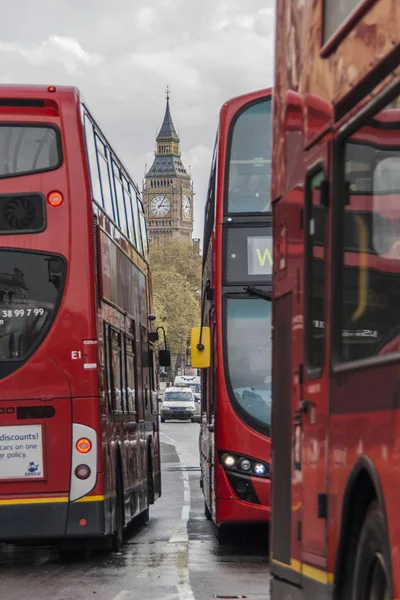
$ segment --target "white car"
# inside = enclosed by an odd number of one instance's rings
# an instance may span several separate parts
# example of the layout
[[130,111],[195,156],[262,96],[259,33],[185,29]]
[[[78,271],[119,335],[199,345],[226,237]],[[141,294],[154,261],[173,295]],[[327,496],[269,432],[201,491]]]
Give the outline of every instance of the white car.
[[168,419],[188,420],[189,418],[193,423],[195,419],[196,408],[194,395],[191,389],[187,387],[175,386],[174,387],[170,387],[165,390],[160,408],[161,422],[165,422]]

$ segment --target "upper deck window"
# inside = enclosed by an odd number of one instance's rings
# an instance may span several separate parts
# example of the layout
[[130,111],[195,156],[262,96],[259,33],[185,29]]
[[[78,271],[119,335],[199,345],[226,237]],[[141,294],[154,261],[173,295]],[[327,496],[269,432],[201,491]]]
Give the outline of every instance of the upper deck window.
[[[400,300],[399,284],[400,262],[400,113],[398,102],[385,106],[381,111],[362,123],[345,141],[341,155],[343,162],[344,187],[343,192],[345,199],[342,218],[345,225],[342,252],[343,258],[340,353],[343,360],[348,361],[367,358],[380,354],[400,351],[400,323],[398,307]],[[352,230],[345,223],[351,220]]]
[[39,126],[12,124],[14,125],[0,124],[0,177],[3,178],[52,170],[60,166],[61,162],[61,152],[58,134],[55,128],[50,126]]
[[240,213],[271,212],[270,186],[271,166],[271,100],[267,99],[250,105],[241,112],[233,125],[229,150],[228,207],[227,213]]
[[356,9],[362,5],[363,0],[325,0],[324,5],[324,43],[333,36]]

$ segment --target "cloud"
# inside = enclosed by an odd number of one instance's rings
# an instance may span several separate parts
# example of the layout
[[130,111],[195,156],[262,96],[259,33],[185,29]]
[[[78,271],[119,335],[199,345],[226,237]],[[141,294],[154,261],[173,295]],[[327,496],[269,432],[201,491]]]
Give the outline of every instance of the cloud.
[[182,0],[147,0],[146,4],[133,3],[128,0],[60,0],[49,5],[48,0],[20,0],[7,6],[7,13],[0,23],[0,82],[59,84],[74,85],[79,87],[98,122],[135,179],[141,184],[145,163],[151,164],[155,137],[164,115],[166,85],[170,84],[172,117],[181,137],[182,157],[186,168],[191,167],[195,191],[195,237],[202,237],[204,204],[220,107],[228,98],[272,85],[273,76],[274,18],[273,0],[204,0],[199,4]]

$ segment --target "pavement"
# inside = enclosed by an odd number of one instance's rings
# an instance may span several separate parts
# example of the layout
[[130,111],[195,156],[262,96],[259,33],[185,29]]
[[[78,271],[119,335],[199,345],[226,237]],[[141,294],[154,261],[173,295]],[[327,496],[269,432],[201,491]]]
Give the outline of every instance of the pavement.
[[269,583],[267,531],[259,528],[255,529],[244,528],[237,531],[229,544],[219,546],[214,535],[213,524],[205,519],[203,495],[199,486],[198,424],[185,422],[169,422],[161,424],[162,479],[163,495],[150,510],[150,522],[145,526],[134,526],[130,528],[123,551],[119,554],[93,552],[84,557],[76,556],[68,560],[55,547],[47,546],[24,547],[0,544],[0,572],[1,600],[116,600],[200,600],[242,598],[249,600],[269,600]]

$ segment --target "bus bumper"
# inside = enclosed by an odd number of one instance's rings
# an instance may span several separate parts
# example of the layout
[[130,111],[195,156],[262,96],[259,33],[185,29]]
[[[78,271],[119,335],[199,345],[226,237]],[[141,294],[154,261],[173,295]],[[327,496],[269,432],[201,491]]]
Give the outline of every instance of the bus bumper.
[[269,521],[270,517],[270,507],[254,504],[239,500],[233,499],[218,499],[217,504],[216,525],[226,524],[257,523],[265,523]]
[[69,503],[67,499],[53,501],[49,498],[40,499],[18,500],[0,500],[0,541],[7,542],[38,540],[60,540],[68,538],[91,537],[104,536],[105,530],[104,501],[80,502]]
[[[217,525],[226,523],[255,522],[267,522],[270,518],[270,513],[271,499],[270,495],[271,489],[271,480],[266,478],[253,477],[233,476],[226,472],[219,466],[216,471],[217,479],[217,500],[216,521]],[[240,491],[236,490],[235,486],[239,485],[243,482],[247,482],[248,486],[247,490],[251,492],[251,497],[256,498],[256,502],[248,501],[239,497]]]

